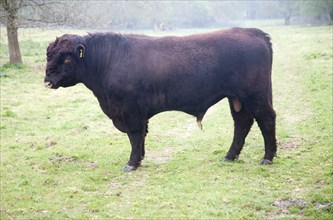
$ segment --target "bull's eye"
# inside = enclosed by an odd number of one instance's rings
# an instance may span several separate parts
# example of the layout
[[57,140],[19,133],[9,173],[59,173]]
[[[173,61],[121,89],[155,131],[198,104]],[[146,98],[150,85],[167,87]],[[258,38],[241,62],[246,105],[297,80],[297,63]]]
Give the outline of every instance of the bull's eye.
[[71,62],[71,58],[72,57],[68,56],[64,59],[63,63],[65,64],[69,64]]

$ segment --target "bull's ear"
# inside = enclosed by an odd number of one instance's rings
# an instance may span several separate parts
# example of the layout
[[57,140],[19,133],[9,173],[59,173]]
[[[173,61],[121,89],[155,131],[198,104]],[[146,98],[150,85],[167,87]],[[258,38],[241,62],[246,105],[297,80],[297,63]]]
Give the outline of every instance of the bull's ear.
[[85,54],[85,49],[84,45],[80,44],[78,46],[77,44],[76,51],[76,52],[78,56],[80,59],[84,58]]

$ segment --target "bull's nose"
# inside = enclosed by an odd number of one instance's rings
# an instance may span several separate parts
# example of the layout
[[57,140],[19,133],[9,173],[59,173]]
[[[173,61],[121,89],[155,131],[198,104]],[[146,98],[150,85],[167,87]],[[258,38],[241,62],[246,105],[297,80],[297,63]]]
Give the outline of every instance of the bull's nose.
[[46,88],[52,88],[53,85],[52,82],[46,82],[45,80],[44,85]]

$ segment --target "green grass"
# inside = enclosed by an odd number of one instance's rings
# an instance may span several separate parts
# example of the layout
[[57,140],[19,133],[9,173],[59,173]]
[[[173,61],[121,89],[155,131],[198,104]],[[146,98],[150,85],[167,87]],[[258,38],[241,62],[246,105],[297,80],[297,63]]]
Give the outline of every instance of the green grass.
[[[141,168],[131,173],[123,173],[122,169],[128,159],[130,148],[127,136],[114,128],[111,122],[101,111],[97,101],[90,91],[81,85],[66,89],[48,90],[43,87],[46,46],[65,30],[20,30],[21,43],[24,65],[4,65],[0,67],[1,93],[1,219],[103,219],[107,218],[146,219],[301,219],[333,219],[333,195],[332,102],[332,26],[319,27],[267,27],[263,29],[271,34],[274,50],[273,80],[274,104],[277,114],[278,156],[272,166],[262,166],[258,164],[264,153],[263,142],[260,131],[256,124],[251,131],[238,161],[231,163],[220,162],[227,151],[232,139],[232,122],[226,99],[212,107],[203,120],[204,131],[198,130],[194,117],[178,112],[164,112],[152,118],[146,144],[146,157]],[[1,28],[1,62],[7,59],[5,32]]]

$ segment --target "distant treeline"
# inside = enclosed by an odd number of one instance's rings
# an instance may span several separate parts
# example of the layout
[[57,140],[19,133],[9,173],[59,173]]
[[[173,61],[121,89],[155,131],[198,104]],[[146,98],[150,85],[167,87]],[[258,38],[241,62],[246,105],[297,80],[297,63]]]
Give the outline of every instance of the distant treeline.
[[[333,13],[333,0],[312,0],[285,1],[287,0],[275,1],[76,1],[36,0],[32,1],[26,0],[11,0],[18,2],[18,11],[16,20],[19,27],[29,27],[57,25],[61,25],[77,27],[88,27],[106,29],[125,29],[148,28],[166,30],[174,28],[185,27],[232,26],[243,20],[284,19],[284,25],[305,23],[314,24],[331,24]],[[1,7],[1,23],[6,24],[6,12]]]
[[133,0],[80,0],[0,0],[0,23],[7,27],[7,37],[11,64],[22,63],[18,39],[18,29],[24,27],[33,27],[66,26],[74,28],[83,28],[108,30],[131,29],[152,29],[161,31],[189,27],[194,28],[219,27],[242,26],[243,22],[250,20],[268,20],[267,24],[272,25],[276,24],[275,20],[283,21],[284,25],[297,24],[332,24],[333,16],[333,0],[277,0],[245,1],[241,0],[227,1],[155,1],[145,0],[141,1]]

